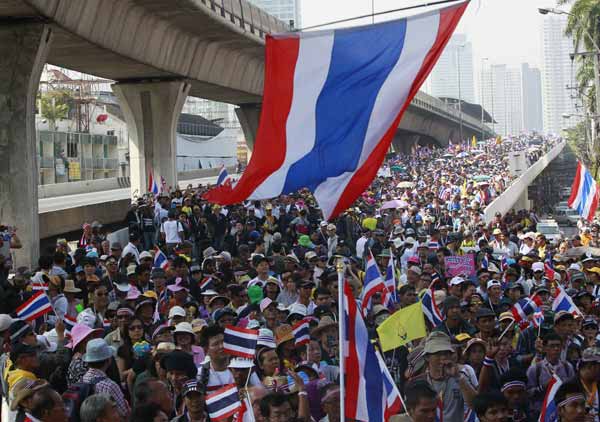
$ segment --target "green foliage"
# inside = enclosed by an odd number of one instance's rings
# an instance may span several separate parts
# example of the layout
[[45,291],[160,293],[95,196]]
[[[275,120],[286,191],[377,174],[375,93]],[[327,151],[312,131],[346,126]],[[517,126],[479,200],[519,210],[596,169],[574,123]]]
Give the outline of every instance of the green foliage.
[[72,100],[71,96],[65,91],[50,91],[40,96],[40,111],[42,116],[47,119],[51,130],[56,130],[56,122],[67,118],[70,109],[69,104]]

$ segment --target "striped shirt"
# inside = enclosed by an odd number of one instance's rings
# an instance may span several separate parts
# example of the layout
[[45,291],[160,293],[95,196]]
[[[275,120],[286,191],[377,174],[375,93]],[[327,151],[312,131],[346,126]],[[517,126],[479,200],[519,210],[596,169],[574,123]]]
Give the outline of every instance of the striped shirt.
[[98,369],[90,368],[83,377],[83,382],[88,383],[92,383],[98,379],[103,379],[96,383],[94,392],[95,394],[104,393],[113,398],[117,407],[118,411],[124,419],[128,418],[130,411],[130,407],[119,386],[115,382],[108,378],[104,372]]

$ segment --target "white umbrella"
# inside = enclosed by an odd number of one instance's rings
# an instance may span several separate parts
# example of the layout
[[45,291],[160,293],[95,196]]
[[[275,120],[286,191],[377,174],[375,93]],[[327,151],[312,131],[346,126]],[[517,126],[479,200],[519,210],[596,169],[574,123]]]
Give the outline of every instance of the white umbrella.
[[414,183],[409,181],[402,181],[398,183],[396,187],[399,188],[412,188],[414,185]]
[[383,204],[381,208],[382,210],[385,209],[407,208],[408,208],[409,204],[405,201],[397,199],[394,200],[388,201]]

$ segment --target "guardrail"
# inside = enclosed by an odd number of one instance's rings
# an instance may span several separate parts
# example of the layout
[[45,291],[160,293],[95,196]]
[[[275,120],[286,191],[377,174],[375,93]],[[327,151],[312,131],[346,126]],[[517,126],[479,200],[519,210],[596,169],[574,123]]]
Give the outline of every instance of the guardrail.
[[508,188],[485,208],[484,213],[484,220],[489,223],[493,220],[495,214],[499,212],[503,215],[513,208],[514,205],[537,177],[562,151],[567,142],[565,140],[550,150],[528,169],[518,178],[514,180]]

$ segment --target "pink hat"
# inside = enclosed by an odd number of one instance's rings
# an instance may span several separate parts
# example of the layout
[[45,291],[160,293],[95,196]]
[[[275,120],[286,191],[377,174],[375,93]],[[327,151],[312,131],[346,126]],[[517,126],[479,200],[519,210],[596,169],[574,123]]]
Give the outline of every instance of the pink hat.
[[127,294],[126,299],[127,300],[137,300],[141,294],[139,290],[135,286],[131,286],[131,287]]
[[80,343],[91,335],[94,334],[103,334],[104,330],[102,329],[93,329],[84,324],[80,324],[76,323],[71,330],[71,341],[65,346],[69,348],[75,349],[79,343]]

